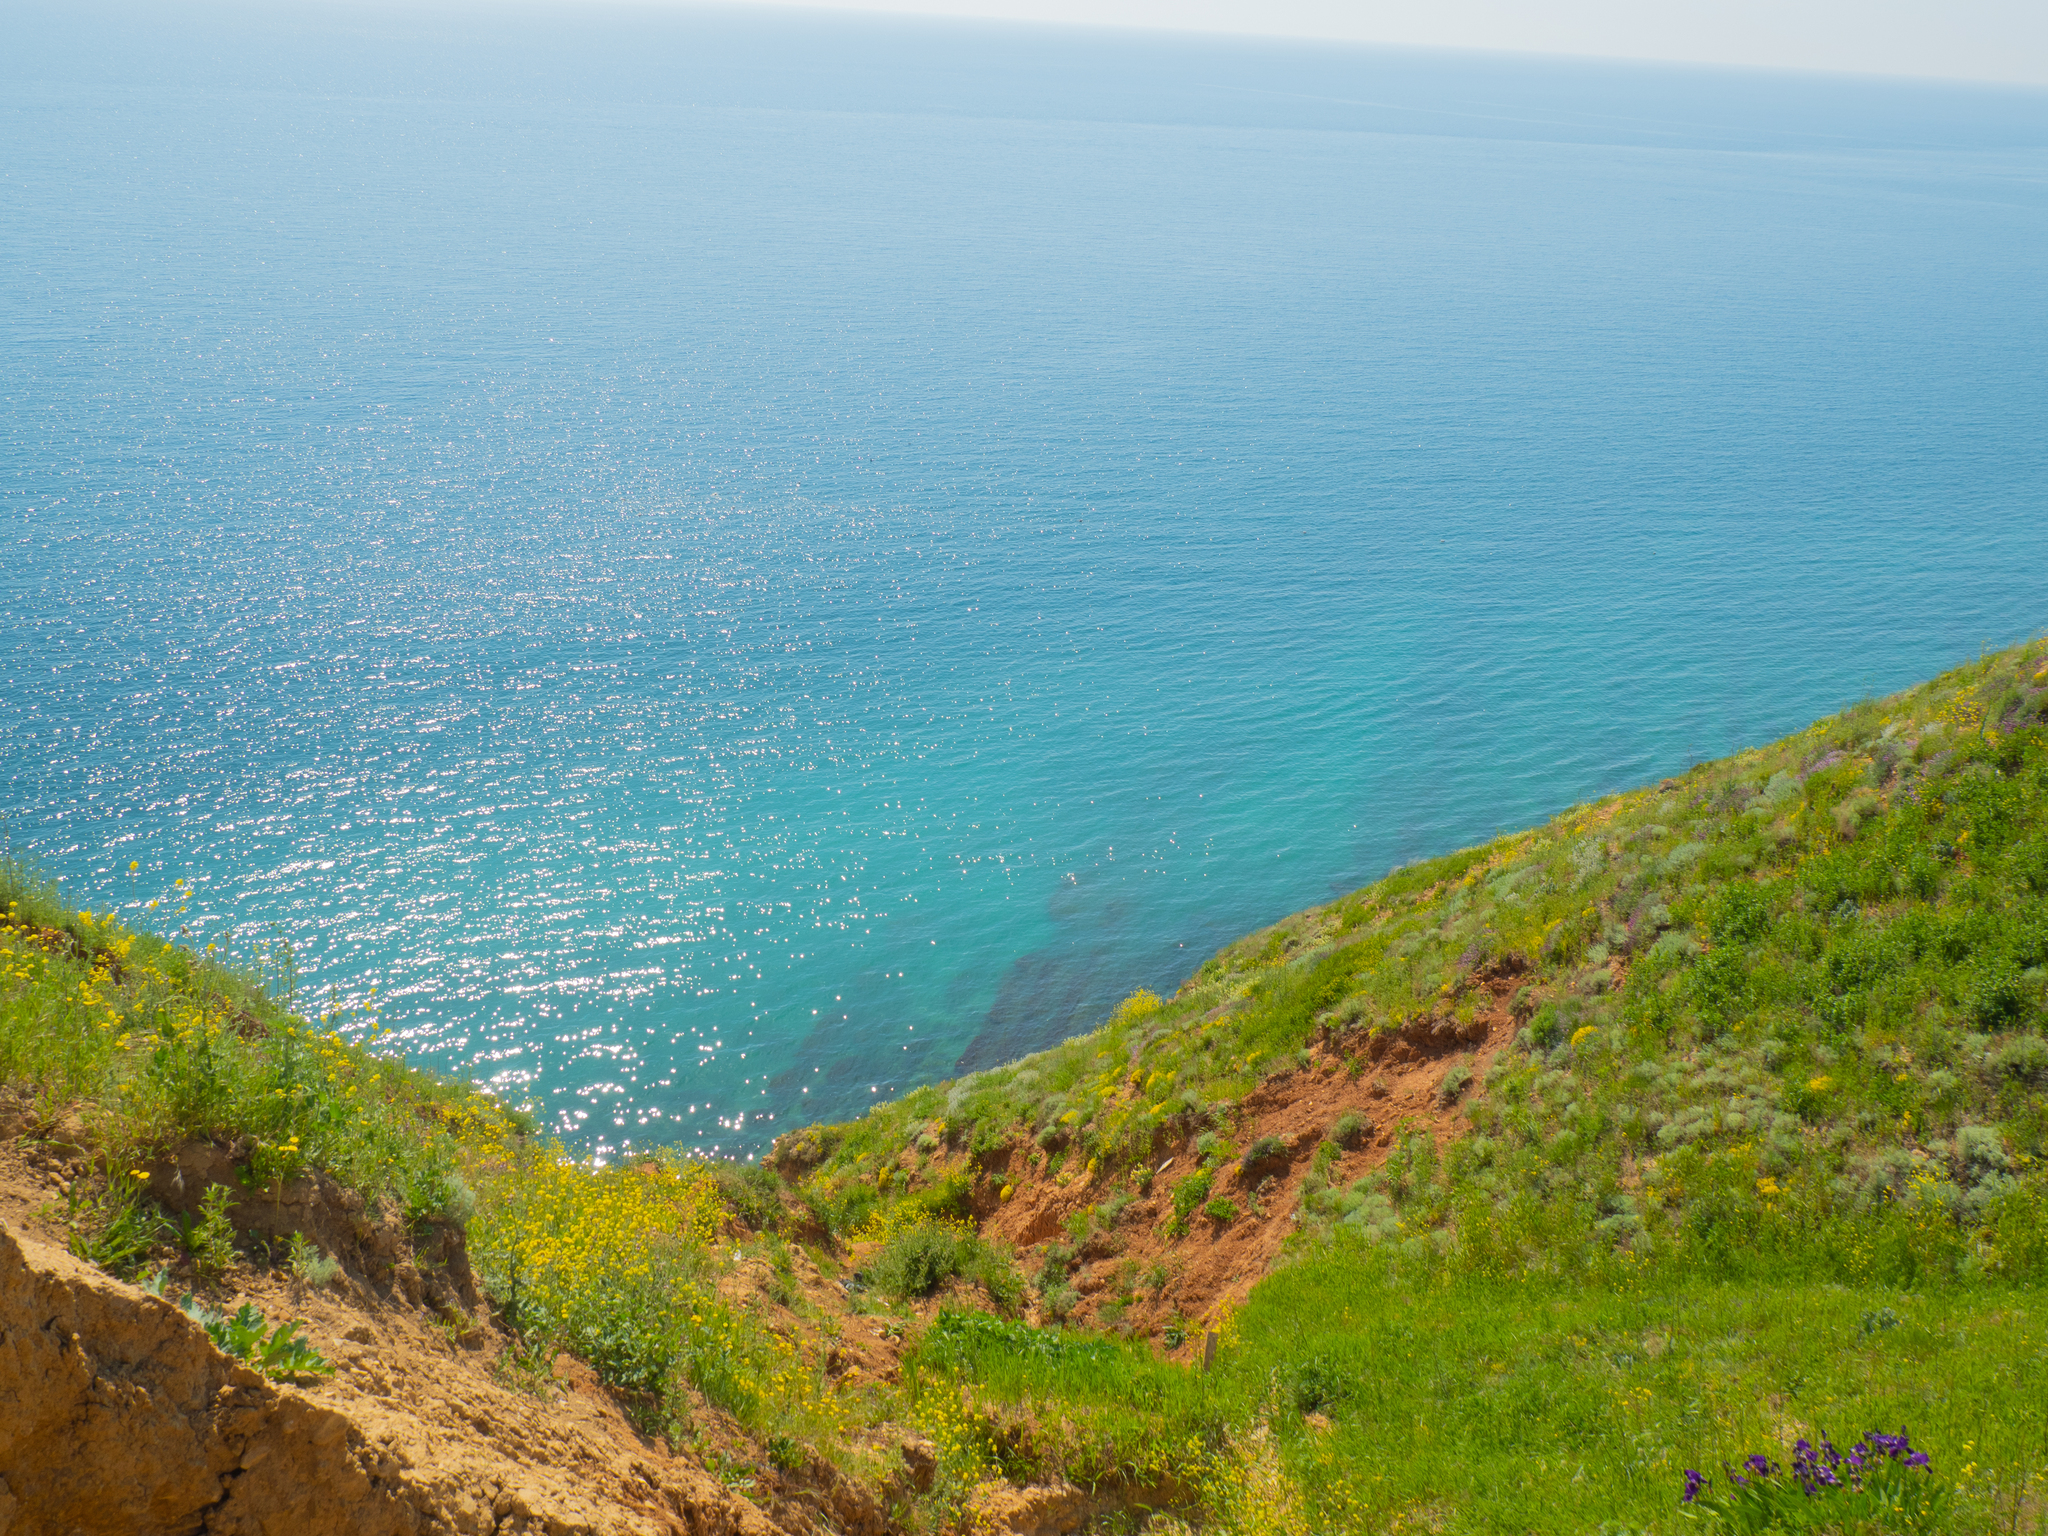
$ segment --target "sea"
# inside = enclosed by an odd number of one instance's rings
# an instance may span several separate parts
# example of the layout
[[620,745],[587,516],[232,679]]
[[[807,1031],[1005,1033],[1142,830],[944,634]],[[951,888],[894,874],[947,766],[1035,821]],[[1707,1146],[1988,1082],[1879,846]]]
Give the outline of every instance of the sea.
[[6,841],[89,909],[226,949],[343,1029],[524,1104],[577,1152],[605,1159],[662,1145],[750,1159],[772,1136],[1083,1032],[1136,989],[1170,990],[1221,944],[1389,871],[1753,744],[2048,626],[2048,93],[1968,85],[736,8],[16,4],[0,58],[0,797]]

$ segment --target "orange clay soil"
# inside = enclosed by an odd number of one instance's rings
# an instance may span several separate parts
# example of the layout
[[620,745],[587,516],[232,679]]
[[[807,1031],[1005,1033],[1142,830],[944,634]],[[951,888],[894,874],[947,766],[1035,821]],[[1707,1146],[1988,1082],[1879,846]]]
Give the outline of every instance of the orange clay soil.
[[[1069,1320],[1153,1338],[1167,1354],[1186,1357],[1201,1348],[1199,1332],[1242,1299],[1271,1266],[1291,1231],[1314,1151],[1342,1114],[1357,1111],[1371,1126],[1327,1171],[1332,1186],[1354,1180],[1382,1164],[1403,1133],[1427,1130],[1441,1147],[1466,1129],[1460,1105],[1442,1105],[1437,1093],[1447,1073],[1461,1061],[1471,1068],[1475,1087],[1521,1025],[1509,1003],[1524,977],[1518,960],[1473,974],[1459,996],[1475,1010],[1469,1023],[1424,1018],[1373,1039],[1363,1030],[1321,1031],[1307,1067],[1269,1076],[1233,1110],[1229,1136],[1241,1152],[1267,1136],[1280,1139],[1285,1152],[1248,1170],[1233,1161],[1217,1171],[1210,1197],[1228,1197],[1242,1213],[1225,1225],[1196,1212],[1182,1237],[1167,1234],[1175,1185],[1198,1168],[1192,1135],[1155,1153],[1149,1191],[1123,1208],[1113,1229],[1094,1232],[1078,1250],[1072,1284],[1080,1297]],[[1047,1155],[1021,1140],[981,1160],[973,1204],[983,1236],[1013,1245],[1028,1274],[1038,1272],[1046,1245],[1068,1241],[1068,1224],[1132,1187],[1128,1170],[1106,1177],[1068,1166],[1048,1174]],[[906,1150],[898,1165],[930,1182],[968,1165],[964,1153],[922,1160]],[[1178,1318],[1189,1339],[1169,1346],[1164,1325]]]

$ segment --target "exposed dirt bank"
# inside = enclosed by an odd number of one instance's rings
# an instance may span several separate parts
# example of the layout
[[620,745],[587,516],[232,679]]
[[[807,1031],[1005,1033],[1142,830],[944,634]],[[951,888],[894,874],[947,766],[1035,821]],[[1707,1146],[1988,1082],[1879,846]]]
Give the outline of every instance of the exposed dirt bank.
[[[393,1253],[388,1297],[352,1279],[319,1292],[262,1273],[239,1273],[217,1304],[253,1302],[272,1318],[304,1317],[308,1339],[339,1367],[332,1378],[273,1384],[222,1354],[178,1306],[75,1260],[38,1213],[61,1195],[62,1153],[0,1149],[0,1536],[136,1536],[140,1533],[294,1536],[547,1532],[551,1536],[763,1536],[816,1529],[799,1502],[780,1520],[635,1428],[609,1396],[576,1367],[537,1395],[501,1384],[491,1368],[504,1344],[478,1311],[465,1314],[452,1292],[432,1299],[404,1283],[414,1255]],[[872,1502],[850,1488],[836,1511],[828,1478],[822,1501],[833,1528],[886,1530]]]

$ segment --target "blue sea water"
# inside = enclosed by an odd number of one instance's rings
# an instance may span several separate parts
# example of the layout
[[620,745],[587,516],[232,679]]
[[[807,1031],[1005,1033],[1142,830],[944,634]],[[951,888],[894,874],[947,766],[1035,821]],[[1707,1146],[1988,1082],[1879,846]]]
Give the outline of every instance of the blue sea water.
[[1170,987],[1219,943],[1387,870],[1791,729],[2048,624],[2048,95],[1949,86],[743,11],[29,8],[13,8],[0,72],[0,797],[9,836],[89,904],[241,947],[288,935],[309,991],[379,1015],[416,1060],[497,1084],[597,1151],[669,1141],[746,1156],[774,1133],[1085,1029],[1136,986]]

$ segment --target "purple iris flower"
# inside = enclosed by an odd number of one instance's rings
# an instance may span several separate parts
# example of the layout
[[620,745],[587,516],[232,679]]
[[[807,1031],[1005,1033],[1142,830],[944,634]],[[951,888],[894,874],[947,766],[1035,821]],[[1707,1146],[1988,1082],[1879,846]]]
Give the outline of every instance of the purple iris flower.
[[[1903,1428],[1896,1436],[1872,1430],[1843,1452],[1822,1432],[1819,1450],[1803,1436],[1794,1442],[1791,1473],[1803,1493],[1811,1498],[1826,1489],[1863,1489],[1863,1476],[1880,1457],[1901,1461],[1908,1468],[1929,1468],[1929,1454],[1912,1450],[1908,1433]],[[1777,1475],[1781,1469],[1763,1452],[1744,1457],[1739,1473],[1723,1461],[1721,1470],[1731,1486],[1744,1488]],[[1686,1469],[1682,1504],[1696,1503],[1708,1481],[1697,1469]]]

